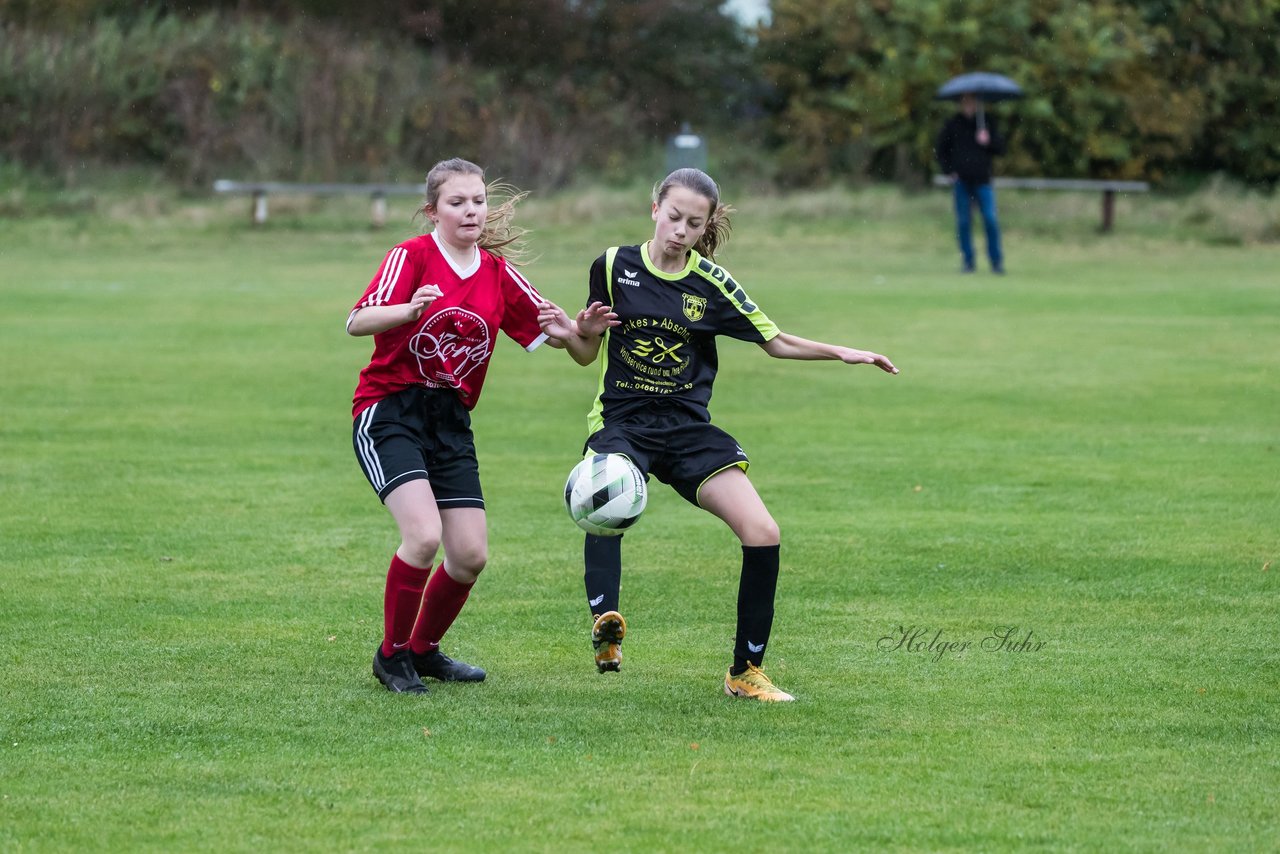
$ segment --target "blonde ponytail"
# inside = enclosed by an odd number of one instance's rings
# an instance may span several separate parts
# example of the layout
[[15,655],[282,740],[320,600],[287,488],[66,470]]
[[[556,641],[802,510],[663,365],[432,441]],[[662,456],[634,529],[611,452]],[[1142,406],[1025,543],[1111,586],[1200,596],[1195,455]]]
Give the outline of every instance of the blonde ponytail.
[[478,245],[494,254],[504,257],[510,263],[518,266],[528,260],[529,248],[524,238],[529,230],[513,225],[516,205],[528,196],[528,192],[501,181],[496,181],[486,186],[488,196],[491,200],[496,196],[504,199],[497,205],[490,205]]

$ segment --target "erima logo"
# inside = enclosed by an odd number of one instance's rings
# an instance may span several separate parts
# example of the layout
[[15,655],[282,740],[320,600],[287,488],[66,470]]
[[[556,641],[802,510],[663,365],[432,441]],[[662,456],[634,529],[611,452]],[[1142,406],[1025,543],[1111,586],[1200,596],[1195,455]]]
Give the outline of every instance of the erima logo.
[[601,595],[593,599],[589,600],[589,604],[593,607],[598,605],[602,602],[604,598],[604,594]]
[[638,271],[632,271],[624,269],[624,276],[617,279],[618,283],[634,287],[640,287],[640,282],[635,278],[639,275]]
[[764,648],[764,644],[758,644],[760,645],[752,644],[748,639],[747,644],[748,650],[753,653],[760,653]]

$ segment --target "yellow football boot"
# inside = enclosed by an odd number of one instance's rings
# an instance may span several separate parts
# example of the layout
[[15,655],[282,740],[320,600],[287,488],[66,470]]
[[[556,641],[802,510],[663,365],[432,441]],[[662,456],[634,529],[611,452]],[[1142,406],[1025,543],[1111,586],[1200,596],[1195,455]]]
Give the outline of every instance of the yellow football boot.
[[761,669],[749,663],[747,669],[737,676],[727,673],[724,683],[724,690],[727,695],[769,702],[786,702],[795,701],[794,697],[774,685]]

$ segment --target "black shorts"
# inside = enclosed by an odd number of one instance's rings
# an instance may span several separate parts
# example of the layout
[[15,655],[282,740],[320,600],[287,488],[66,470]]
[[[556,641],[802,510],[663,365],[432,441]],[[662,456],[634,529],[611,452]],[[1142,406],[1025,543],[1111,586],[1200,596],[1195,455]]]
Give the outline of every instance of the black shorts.
[[747,455],[732,436],[708,422],[698,420],[673,406],[659,403],[650,409],[630,414],[616,423],[608,423],[587,439],[583,454],[618,453],[626,456],[647,476],[651,474],[671,486],[690,503],[699,506],[698,493],[702,485],[716,473],[736,465],[745,472],[750,467]]
[[437,504],[442,509],[465,507],[484,508],[469,413],[451,389],[411,387],[380,400],[359,413],[353,424],[353,444],[357,459],[365,475],[383,502],[391,491],[406,482],[417,479],[428,479]]

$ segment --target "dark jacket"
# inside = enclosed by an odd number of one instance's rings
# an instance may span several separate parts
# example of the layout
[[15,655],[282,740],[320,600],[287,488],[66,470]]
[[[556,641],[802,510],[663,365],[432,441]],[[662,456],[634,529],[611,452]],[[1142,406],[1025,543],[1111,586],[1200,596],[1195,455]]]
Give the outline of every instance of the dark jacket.
[[967,117],[962,113],[956,113],[946,122],[937,139],[935,153],[943,174],[957,174],[960,180],[970,184],[984,184],[990,182],[992,175],[992,158],[1005,152],[1005,143],[991,115],[985,116],[985,125],[990,135],[990,142],[986,147],[976,143],[977,122],[976,117]]

